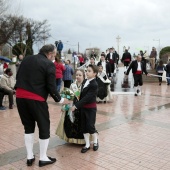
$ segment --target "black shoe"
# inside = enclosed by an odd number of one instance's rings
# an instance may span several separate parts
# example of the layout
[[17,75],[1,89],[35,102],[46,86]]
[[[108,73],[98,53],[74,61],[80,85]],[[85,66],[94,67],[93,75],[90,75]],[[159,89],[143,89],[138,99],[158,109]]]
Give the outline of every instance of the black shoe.
[[161,86],[161,83],[159,83],[159,86]]
[[169,86],[169,83],[166,84]]
[[35,160],[35,155],[34,158],[30,159],[27,159],[27,166],[32,166],[32,165]]
[[54,158],[48,157],[50,161],[45,161],[39,160],[39,167],[42,167],[47,165],[52,164],[56,162],[56,158]]
[[93,146],[93,151],[97,151],[99,147],[99,143],[94,143]]
[[91,147],[86,148],[88,147],[83,147],[81,151],[81,153],[86,153],[90,148]]
[[134,96],[138,96],[136,92]]
[[138,89],[137,92],[138,93],[141,91]]
[[106,104],[106,101],[103,102]]

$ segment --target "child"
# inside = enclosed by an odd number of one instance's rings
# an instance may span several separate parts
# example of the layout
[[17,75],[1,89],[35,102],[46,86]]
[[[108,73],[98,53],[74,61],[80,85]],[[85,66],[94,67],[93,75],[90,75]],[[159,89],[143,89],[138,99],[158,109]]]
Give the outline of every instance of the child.
[[84,137],[86,145],[82,148],[81,153],[83,153],[87,152],[90,148],[90,133],[93,137],[93,150],[96,151],[97,151],[99,147],[98,140],[98,136],[97,131],[95,127],[96,117],[97,106],[96,105],[96,99],[97,95],[98,87],[96,80],[96,76],[98,72],[98,67],[94,65],[89,65],[86,73],[87,78],[88,79],[84,80],[81,90],[80,99],[71,109],[73,111],[76,109],[80,109],[81,113],[81,122],[82,130]]
[[[69,143],[82,144],[84,144],[85,143],[83,133],[82,135],[81,128],[81,122],[80,117],[81,117],[79,109],[77,109],[74,113],[75,119],[74,123],[71,122],[69,118],[68,111],[62,113],[58,126],[56,131],[56,135],[57,135],[62,139]],[[81,90],[82,82],[83,82],[85,77],[84,72],[84,70],[77,70],[76,73],[76,80],[75,82],[71,84],[70,88],[73,92],[73,87],[76,86],[76,87],[79,91]],[[75,97],[73,101],[74,104],[79,100]]]
[[111,95],[109,85],[111,83],[110,79],[109,81],[106,74],[103,70],[103,66],[101,65],[99,65],[98,68],[99,70],[97,71],[99,71],[97,76],[98,90],[97,99],[98,103],[102,102],[103,100],[105,104],[107,100],[108,102],[111,98]]

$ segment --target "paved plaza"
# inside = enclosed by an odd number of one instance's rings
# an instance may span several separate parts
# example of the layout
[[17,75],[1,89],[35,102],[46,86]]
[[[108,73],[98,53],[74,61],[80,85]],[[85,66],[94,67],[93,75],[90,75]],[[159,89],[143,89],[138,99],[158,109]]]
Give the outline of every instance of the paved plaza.
[[[170,86],[167,86],[164,82],[161,87],[156,83],[147,84],[145,83],[143,87],[143,92],[142,96],[135,97],[131,94],[125,95],[113,95],[113,99],[112,103],[103,104],[98,104],[97,121],[97,128],[99,132],[99,149],[96,153],[92,149],[84,154],[80,153],[82,146],[66,143],[60,139],[54,134],[61,115],[60,110],[60,106],[54,102],[51,97],[48,99],[50,115],[51,115],[51,137],[48,151],[48,155],[57,158],[57,163],[41,168],[38,167],[39,155],[38,134],[36,128],[36,132],[34,146],[34,151],[36,158],[35,164],[31,167],[26,167],[26,150],[24,146],[24,131],[17,110],[16,105],[13,110],[0,111],[0,170],[32,170],[36,169],[61,170],[102,170],[106,169],[115,170],[170,170]],[[5,103],[6,107],[9,103]]]

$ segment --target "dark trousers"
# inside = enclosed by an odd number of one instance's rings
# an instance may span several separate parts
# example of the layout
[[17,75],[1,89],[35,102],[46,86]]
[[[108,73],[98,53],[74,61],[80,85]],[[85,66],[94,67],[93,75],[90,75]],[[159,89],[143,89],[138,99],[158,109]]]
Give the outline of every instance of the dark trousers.
[[0,104],[2,107],[2,103],[3,101],[4,95],[8,95],[9,103],[10,107],[11,106],[14,104],[13,95],[14,94],[12,90],[7,90],[3,88],[0,88],[0,94],[1,92],[0,97]]
[[124,66],[127,67],[129,66],[130,62],[131,61],[124,61]]
[[143,85],[142,74],[136,74],[132,75],[134,76],[134,86],[137,87],[138,85],[141,86]]
[[111,73],[114,73],[115,68],[115,64],[113,63],[111,64],[110,65]]
[[[160,84],[162,81],[162,77],[158,77]],[[159,76],[162,76],[164,74],[162,73],[158,73]]]
[[72,80],[64,80],[64,87],[69,88],[70,88]]
[[2,107],[3,97],[4,97],[4,93],[0,91],[0,107]]
[[97,109],[95,108],[82,108],[81,111],[81,122],[82,122],[81,126],[82,132],[83,134],[88,133],[93,134],[97,132],[95,128],[96,117],[96,113]]
[[47,103],[45,102],[38,101],[34,100],[19,98],[16,99],[17,107],[18,111],[23,125],[25,130],[25,134],[27,134],[34,133],[35,129],[36,121],[39,129],[39,138],[42,139],[48,139],[50,136],[50,123],[48,107]]
[[61,78],[57,78],[56,81],[57,91],[60,92],[62,81],[62,79]]

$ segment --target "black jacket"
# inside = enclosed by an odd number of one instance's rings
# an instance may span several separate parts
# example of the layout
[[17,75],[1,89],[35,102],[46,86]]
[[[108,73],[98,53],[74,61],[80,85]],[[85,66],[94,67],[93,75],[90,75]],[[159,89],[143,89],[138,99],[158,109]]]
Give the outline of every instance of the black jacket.
[[[110,78],[111,76],[111,71],[109,63],[106,61],[106,73]],[[98,62],[97,66],[103,65],[102,64],[101,60],[100,62]]]
[[[116,53],[112,53],[112,58],[115,64],[117,61],[118,54],[115,52]],[[106,57],[106,61],[109,61],[110,59],[110,53],[108,53]]]
[[84,80],[82,85],[80,99],[75,105],[77,109],[83,108],[82,107],[86,104],[88,104],[96,102],[96,100],[98,89],[98,85],[96,81],[96,79],[94,79],[90,81],[88,86],[83,89],[83,85],[84,87],[85,83],[87,80]]
[[165,71],[168,73],[170,73],[170,63],[168,63],[165,68]]
[[[133,60],[135,61],[132,61],[126,73],[127,76],[132,68],[132,73],[135,74],[137,70],[138,66],[137,60]],[[145,64],[142,62],[141,63],[141,70],[143,75],[143,71],[147,76],[148,72],[146,70]]]
[[48,60],[46,56],[42,54],[36,54],[38,55],[26,56],[23,60],[17,73],[16,79],[16,83],[15,88],[21,88],[41,96],[46,100],[48,96],[49,93],[57,103],[58,102],[62,99],[57,91],[56,84],[55,68],[56,69],[54,64],[52,61]]
[[122,57],[121,61],[124,62],[124,60],[129,59],[130,60],[129,63],[131,60],[131,54],[129,52],[125,52]]

